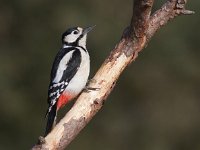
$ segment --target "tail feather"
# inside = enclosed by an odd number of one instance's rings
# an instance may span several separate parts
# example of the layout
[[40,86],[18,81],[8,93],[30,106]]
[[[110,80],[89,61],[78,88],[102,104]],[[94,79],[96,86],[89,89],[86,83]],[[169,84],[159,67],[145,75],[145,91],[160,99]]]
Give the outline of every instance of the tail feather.
[[48,110],[46,115],[47,119],[47,123],[46,127],[45,136],[50,132],[51,132],[52,129],[56,122],[57,110],[56,105],[53,105],[49,113]]

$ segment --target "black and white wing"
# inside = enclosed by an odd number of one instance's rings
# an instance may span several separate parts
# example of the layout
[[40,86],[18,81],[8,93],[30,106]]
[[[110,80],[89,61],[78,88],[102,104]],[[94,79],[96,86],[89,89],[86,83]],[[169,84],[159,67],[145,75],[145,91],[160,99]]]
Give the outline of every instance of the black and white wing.
[[57,101],[57,100],[62,93],[65,89],[70,81],[76,73],[80,65],[81,61],[81,54],[80,50],[74,47],[67,47],[69,48],[64,48],[60,50],[56,56],[52,67],[51,74],[51,81],[49,86],[48,95],[48,102],[51,108]]

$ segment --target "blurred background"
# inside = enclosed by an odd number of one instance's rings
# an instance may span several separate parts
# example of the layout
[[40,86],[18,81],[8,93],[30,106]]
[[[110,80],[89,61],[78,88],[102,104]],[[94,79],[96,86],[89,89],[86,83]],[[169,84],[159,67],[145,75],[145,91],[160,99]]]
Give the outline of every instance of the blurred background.
[[[69,146],[69,150],[147,150],[200,150],[200,90],[199,86],[200,82],[200,51],[199,46],[200,32],[199,27],[200,21],[200,17],[198,13],[200,1],[189,1],[187,7],[197,12],[191,16],[182,16],[175,19],[160,30],[153,38],[146,49],[141,52],[137,60],[128,67],[121,76],[114,89],[102,109],[89,124]],[[88,48],[90,52],[91,60],[91,73],[90,78],[92,77],[115,45],[119,40],[123,30],[130,22],[132,10],[132,0],[127,1],[119,0],[89,0],[85,1],[71,0],[59,0],[55,1],[39,0],[5,0],[0,2],[0,119],[0,150],[24,150],[29,149],[36,143],[39,136],[43,135],[46,122],[44,118],[47,107],[47,92],[49,81],[50,70],[55,55],[61,46],[61,35],[68,27],[79,26],[85,27],[89,25],[97,25],[94,31],[89,34],[88,41]],[[155,1],[154,10],[160,7],[165,0]],[[61,117],[72,105],[72,104],[64,108],[60,114]]]

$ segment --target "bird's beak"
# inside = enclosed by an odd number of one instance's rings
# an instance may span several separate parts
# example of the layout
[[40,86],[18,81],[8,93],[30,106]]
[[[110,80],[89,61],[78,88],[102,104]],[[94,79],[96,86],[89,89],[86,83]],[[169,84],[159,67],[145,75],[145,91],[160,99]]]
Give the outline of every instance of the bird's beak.
[[96,25],[92,26],[90,26],[83,29],[83,35],[84,35],[91,31]]

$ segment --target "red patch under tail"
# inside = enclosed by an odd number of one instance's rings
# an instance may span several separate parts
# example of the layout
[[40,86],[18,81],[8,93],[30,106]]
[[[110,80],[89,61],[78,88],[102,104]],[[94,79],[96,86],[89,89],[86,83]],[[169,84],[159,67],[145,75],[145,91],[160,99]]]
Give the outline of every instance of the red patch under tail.
[[71,96],[68,94],[65,93],[61,94],[58,100],[57,106],[57,110],[58,110],[64,106],[71,100]]

